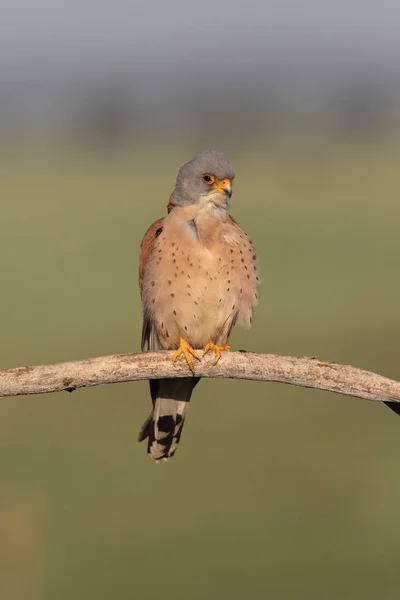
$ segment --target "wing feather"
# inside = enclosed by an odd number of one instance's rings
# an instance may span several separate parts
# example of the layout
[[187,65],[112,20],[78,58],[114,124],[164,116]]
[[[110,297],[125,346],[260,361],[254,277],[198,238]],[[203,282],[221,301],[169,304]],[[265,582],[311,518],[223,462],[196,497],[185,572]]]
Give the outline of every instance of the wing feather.
[[[144,275],[148,261],[153,251],[155,242],[157,238],[162,232],[164,219],[162,218],[153,223],[146,232],[141,243],[140,249],[139,266],[139,285],[141,297],[143,292]],[[150,321],[145,309],[143,307],[143,319],[142,334],[141,347],[142,351],[147,343],[149,351],[159,349],[159,341],[152,338],[157,337],[154,330],[151,325]]]

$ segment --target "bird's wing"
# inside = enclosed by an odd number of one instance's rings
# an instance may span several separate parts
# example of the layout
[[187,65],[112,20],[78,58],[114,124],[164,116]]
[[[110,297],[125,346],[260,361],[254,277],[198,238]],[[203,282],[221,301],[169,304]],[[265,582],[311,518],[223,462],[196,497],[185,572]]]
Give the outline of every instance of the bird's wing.
[[[153,405],[153,409],[141,428],[139,435],[139,442],[149,437],[148,446],[148,451],[155,460],[167,459],[173,456],[179,441],[182,431],[185,416],[192,391],[200,378],[191,377],[173,380],[150,380],[150,388]],[[164,219],[159,219],[147,230],[142,241],[139,262],[139,284],[141,296],[143,291],[143,283],[146,266],[154,248],[155,241],[162,232]],[[142,351],[147,343],[148,350],[157,350],[162,348],[154,327],[144,309],[143,314],[142,343]]]
[[154,246],[155,241],[162,231],[163,227],[164,217],[155,222],[149,227],[144,236],[142,240],[140,248],[139,267],[139,287],[142,296],[143,282],[145,270],[148,260],[152,253]]
[[[164,218],[162,218],[153,223],[146,232],[144,236],[140,247],[139,268],[139,283],[140,293],[142,297],[144,276],[147,263],[153,251],[155,241],[162,231],[163,227]],[[157,340],[152,339],[156,334],[150,323],[149,318],[144,309],[143,314],[143,320],[141,346],[142,351],[147,343],[149,351],[159,349],[159,344]]]

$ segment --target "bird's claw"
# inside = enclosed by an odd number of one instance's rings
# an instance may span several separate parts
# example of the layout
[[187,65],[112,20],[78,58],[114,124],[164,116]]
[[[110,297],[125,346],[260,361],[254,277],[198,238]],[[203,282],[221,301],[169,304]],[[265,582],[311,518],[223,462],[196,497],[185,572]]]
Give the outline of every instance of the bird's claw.
[[200,361],[200,358],[197,353],[184,338],[180,338],[180,346],[175,352],[172,357],[172,361],[174,364],[181,354],[183,354],[185,358],[189,368],[194,375],[194,368],[191,356]]
[[210,351],[214,351],[215,355],[215,360],[214,364],[215,366],[218,362],[222,354],[222,350],[223,351],[231,349],[229,344],[221,345],[216,345],[211,341],[205,345],[203,349],[204,352],[203,356],[204,356]]

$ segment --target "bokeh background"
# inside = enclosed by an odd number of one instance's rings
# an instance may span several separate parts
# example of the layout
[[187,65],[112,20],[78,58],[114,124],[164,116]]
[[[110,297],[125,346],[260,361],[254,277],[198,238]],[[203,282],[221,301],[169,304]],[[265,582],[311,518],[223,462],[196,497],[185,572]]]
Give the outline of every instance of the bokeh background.
[[[240,9],[229,2],[127,2],[21,1],[3,7],[0,28],[1,333],[0,366],[4,368],[140,350],[141,310],[137,285],[138,250],[143,232],[152,221],[163,215],[178,167],[200,150],[211,148],[225,152],[238,170],[231,210],[259,249],[263,294],[251,332],[234,331],[232,346],[262,352],[308,355],[356,365],[399,379],[400,67],[400,10],[395,2],[275,2],[248,1]],[[179,450],[172,462],[154,466],[135,437],[151,403],[145,382],[48,395],[1,399],[0,408],[0,595],[3,600],[138,599],[328,599],[397,600],[400,596],[398,557],[400,549],[400,418],[382,405],[307,389],[255,382],[203,380],[196,390]]]

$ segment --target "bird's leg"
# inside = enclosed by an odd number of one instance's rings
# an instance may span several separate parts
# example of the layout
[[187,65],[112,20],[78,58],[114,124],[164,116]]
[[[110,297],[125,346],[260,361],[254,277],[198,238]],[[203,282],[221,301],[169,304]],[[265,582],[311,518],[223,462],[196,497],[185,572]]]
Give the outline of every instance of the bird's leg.
[[174,364],[179,356],[183,354],[189,367],[194,375],[194,368],[193,363],[191,359],[191,355],[195,358],[200,361],[200,358],[197,353],[184,338],[180,337],[180,346],[173,355],[172,360]]
[[214,364],[215,366],[218,362],[222,354],[222,350],[223,351],[231,349],[229,344],[221,345],[217,345],[210,341],[203,347],[204,353],[203,357],[206,354],[210,351],[214,351],[215,355],[215,360]]

